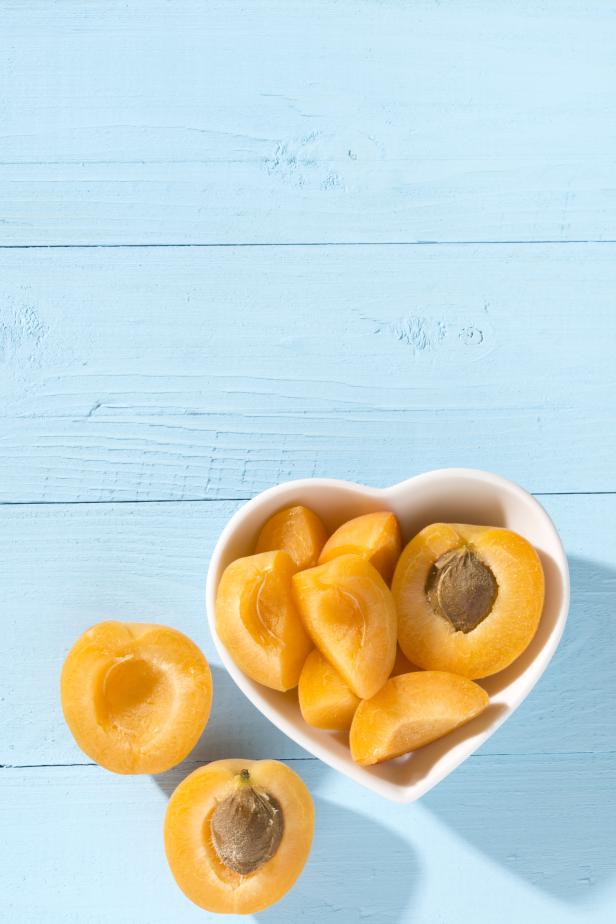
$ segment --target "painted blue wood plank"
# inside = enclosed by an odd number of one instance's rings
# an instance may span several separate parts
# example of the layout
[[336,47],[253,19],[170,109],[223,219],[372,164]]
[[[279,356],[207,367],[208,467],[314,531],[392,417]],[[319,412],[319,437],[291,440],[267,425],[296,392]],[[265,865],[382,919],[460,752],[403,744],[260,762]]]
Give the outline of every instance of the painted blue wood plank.
[[616,338],[616,244],[552,246],[452,246],[42,250],[0,252],[0,482],[1,501],[133,500],[247,497],[283,479],[319,474],[384,485],[437,466],[468,465],[501,472],[536,492],[615,490],[616,458],[613,399],[616,380],[612,346]]
[[[473,757],[424,801],[407,807],[386,803],[312,760],[292,762],[316,797],[316,831],[312,855],[295,889],[271,910],[247,919],[265,922],[373,922],[377,924],[458,924],[462,921],[541,921],[547,924],[610,924],[616,892],[612,859],[616,773],[613,759]],[[218,919],[193,907],[176,888],[167,869],[162,844],[162,822],[167,796],[183,775],[175,771],[156,781],[148,777],[116,777],[95,767],[0,770],[0,806],[4,833],[12,846],[0,868],[4,913],[13,921],[52,920],[56,924],[121,924],[214,921]]]
[[[0,764],[20,765],[86,762],[62,721],[58,693],[59,674],[65,654],[81,632],[104,617],[170,623],[194,638],[214,665],[215,692],[213,718],[189,763],[230,756],[248,748],[251,757],[299,758],[305,753],[273,728],[245,700],[221,668],[204,619],[204,582],[209,552],[235,505],[230,503],[98,504],[0,507],[0,556],[4,574],[0,587],[0,609],[5,638],[0,676],[0,700],[15,706],[5,711],[0,747]],[[611,525],[616,518],[616,495],[541,498],[561,531],[571,560],[573,600],[569,625],[554,662],[530,698],[501,730],[483,746],[482,753],[513,755],[578,754],[581,760],[594,753],[616,753],[616,689],[613,670],[616,628],[612,615],[616,568],[616,539]]]
[[164,0],[41,2],[1,2],[4,54],[0,62],[2,133],[0,140],[0,242],[5,244],[60,243],[312,242],[347,241],[614,239],[616,226],[614,49],[616,16],[611,4],[576,0],[520,1],[513,4],[433,2],[291,0],[239,3],[178,0],[171,9]]

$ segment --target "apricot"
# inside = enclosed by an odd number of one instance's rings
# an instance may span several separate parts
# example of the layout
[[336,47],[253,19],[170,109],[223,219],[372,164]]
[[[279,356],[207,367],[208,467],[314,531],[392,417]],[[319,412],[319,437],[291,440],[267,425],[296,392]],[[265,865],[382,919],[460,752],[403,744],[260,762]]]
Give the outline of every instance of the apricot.
[[366,766],[382,762],[415,750],[439,738],[477,716],[488,706],[489,696],[477,683],[458,675],[439,671],[418,671],[392,677],[374,697],[361,703],[357,709],[350,729],[350,744],[352,757],[357,763]]
[[324,564],[295,574],[292,581],[294,598],[307,630],[323,656],[332,664],[355,695],[363,699],[372,696],[387,680],[394,664],[396,649],[396,615],[392,594],[376,568],[359,555],[348,554],[337,557]]
[[314,809],[310,793],[298,775],[278,761],[230,759],[216,761],[196,770],[184,779],[171,796],[166,813],[164,828],[165,851],[172,874],[185,895],[197,905],[211,912],[249,914],[261,911],[278,901],[292,886],[302,871],[309,854],[313,835]]
[[347,554],[356,554],[367,559],[380,573],[386,582],[390,582],[401,548],[401,537],[399,524],[394,514],[388,511],[380,511],[359,516],[344,523],[335,531],[322,548],[319,558],[319,564],[325,563],[340,555]]
[[396,651],[396,655],[393,667],[390,676],[396,676],[414,671],[419,669],[408,660],[398,645]]
[[298,694],[300,709],[304,720],[312,726],[323,729],[347,731],[350,727],[354,713],[360,701],[333,666],[325,659],[318,649],[314,649],[306,660],[299,679]]
[[256,553],[280,549],[286,551],[291,557],[299,570],[311,567],[317,564],[319,554],[327,539],[327,532],[320,518],[309,508],[299,505],[281,510],[268,519],[259,534],[255,549]]
[[216,603],[216,625],[219,636],[235,662],[248,677],[274,690],[285,691],[297,686],[304,662],[313,647],[300,618],[292,597],[290,582],[297,567],[287,552],[279,550],[260,553],[235,560],[224,571],[217,590]]
[[61,700],[65,719],[77,743],[86,754],[104,768],[122,774],[163,772],[181,762],[195,746],[209,718],[212,696],[212,680],[208,663],[199,648],[187,637],[175,629],[158,625],[111,621],[106,621],[93,626],[78,639],[67,655],[61,674]]
[[532,545],[516,533],[503,528],[457,524],[436,523],[428,526],[413,538],[402,553],[395,571],[392,589],[398,613],[398,632],[400,647],[409,659],[424,669],[452,671],[473,679],[489,676],[507,667],[526,649],[536,632],[541,616],[544,598],[544,575],[539,557]]

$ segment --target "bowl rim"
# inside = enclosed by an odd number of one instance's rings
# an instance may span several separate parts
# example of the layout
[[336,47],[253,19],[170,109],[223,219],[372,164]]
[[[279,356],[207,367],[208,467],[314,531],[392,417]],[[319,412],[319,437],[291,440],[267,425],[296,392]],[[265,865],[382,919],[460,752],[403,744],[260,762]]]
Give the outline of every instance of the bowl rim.
[[[284,481],[265,489],[243,503],[232,515],[221,532],[211,553],[206,580],[206,614],[211,635],[217,652],[225,669],[252,705],[260,711],[273,724],[310,755],[391,801],[406,803],[415,801],[444,779],[491,736],[525,700],[543,674],[558,647],[567,621],[570,603],[570,578],[567,557],[561,538],[551,517],[536,497],[516,483],[502,476],[476,468],[446,467],[417,474],[387,487],[377,487],[342,479],[314,477]],[[418,782],[403,784],[374,777],[367,778],[365,769],[351,761],[341,760],[318,742],[308,740],[304,730],[255,692],[251,681],[233,661],[219,637],[215,626],[215,601],[220,565],[228,543],[242,521],[264,503],[290,490],[299,494],[309,486],[311,490],[321,487],[357,491],[372,498],[387,498],[402,491],[411,484],[416,488],[445,478],[469,478],[517,496],[518,500],[530,504],[544,521],[551,538],[551,549],[561,582],[561,600],[554,628],[546,644],[537,654],[533,662],[535,670],[526,676],[521,694],[516,702],[492,722],[488,729],[480,734],[478,744],[450,767],[442,767],[432,775],[429,785],[423,786]]]

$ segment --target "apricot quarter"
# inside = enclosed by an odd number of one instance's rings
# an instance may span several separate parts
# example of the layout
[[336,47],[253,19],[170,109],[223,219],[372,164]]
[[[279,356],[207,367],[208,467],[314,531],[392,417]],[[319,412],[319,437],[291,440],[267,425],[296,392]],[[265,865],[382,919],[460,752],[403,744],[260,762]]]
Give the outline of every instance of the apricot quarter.
[[418,671],[391,678],[375,696],[359,705],[354,717],[350,733],[350,744],[352,756],[357,763],[366,766],[382,762],[415,750],[435,740],[479,715],[489,704],[488,694],[477,684],[470,680],[451,673],[436,671]]
[[263,910],[279,900],[292,886],[302,871],[309,854],[313,835],[314,809],[310,794],[300,777],[285,765],[273,760],[260,761],[232,759],[216,761],[196,770],[183,780],[171,796],[166,813],[164,829],[165,851],[171,871],[178,885],[191,901],[209,911],[219,913],[252,914]]
[[235,662],[248,677],[270,688],[283,691],[297,686],[301,670],[312,646],[295,606],[291,592],[291,580],[297,566],[285,551],[270,551],[238,559],[226,568],[218,585],[216,600],[216,626],[219,636]]
[[405,547],[395,571],[392,589],[397,608],[399,644],[408,659],[424,669],[452,671],[473,679],[489,676],[509,666],[529,645],[539,625],[544,601],[544,575],[539,557],[533,546],[516,533],[503,528],[457,524],[436,523],[426,527]]
[[369,698],[385,683],[393,667],[396,651],[396,615],[392,594],[379,573],[365,558],[350,554],[337,557],[322,565],[295,574],[293,578],[293,594],[304,623],[315,645],[338,672],[355,695],[361,698]]
[[349,729],[356,709],[360,701],[333,666],[332,666],[316,648],[307,658],[300,676],[298,690],[299,705],[304,720],[312,726],[323,729],[345,731]]
[[342,554],[356,554],[367,559],[381,574],[385,581],[389,584],[401,549],[401,536],[398,521],[394,514],[388,511],[380,511],[359,516],[344,523],[335,531],[322,548],[319,558],[319,564],[325,563]]
[[294,561],[299,570],[311,567],[317,564],[319,554],[327,539],[327,532],[320,518],[309,508],[299,505],[281,510],[268,519],[259,534],[255,549],[256,553],[280,549],[286,551]]
[[82,635],[68,653],[61,675],[61,699],[65,719],[77,743],[84,752],[104,768],[119,773],[159,773],[169,769],[183,760],[196,744],[209,718],[212,696],[211,673],[205,657],[191,640],[175,629],[157,625],[106,621],[95,625]]

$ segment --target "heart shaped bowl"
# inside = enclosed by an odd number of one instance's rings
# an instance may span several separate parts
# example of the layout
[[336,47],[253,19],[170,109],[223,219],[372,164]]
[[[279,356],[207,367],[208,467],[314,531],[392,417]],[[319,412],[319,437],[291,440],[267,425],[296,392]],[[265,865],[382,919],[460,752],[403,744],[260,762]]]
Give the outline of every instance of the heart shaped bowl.
[[[317,478],[286,482],[262,492],[239,509],[225,527],[213,551],[207,576],[206,599],[210,630],[224,666],[243,693],[270,721],[309,753],[373,791],[393,801],[410,802],[422,796],[457,767],[506,721],[534,687],[554,654],[565,625],[569,604],[569,575],[566,555],[553,522],[538,501],[517,485],[496,475],[478,470],[457,468],[431,471],[382,490],[338,480]],[[303,722],[295,691],[280,694],[251,680],[236,666],[218,636],[215,624],[215,593],[224,568],[235,559],[252,553],[259,530],[269,516],[285,506],[303,504],[318,513],[330,531],[354,516],[381,509],[393,510],[401,523],[404,544],[427,524],[440,521],[502,526],[514,530],[531,542],[540,553],[546,580],[544,612],[534,641],[509,668],[480,682],[492,699],[487,710],[472,722],[409,755],[372,767],[363,768],[353,762],[345,736],[316,729]]]

